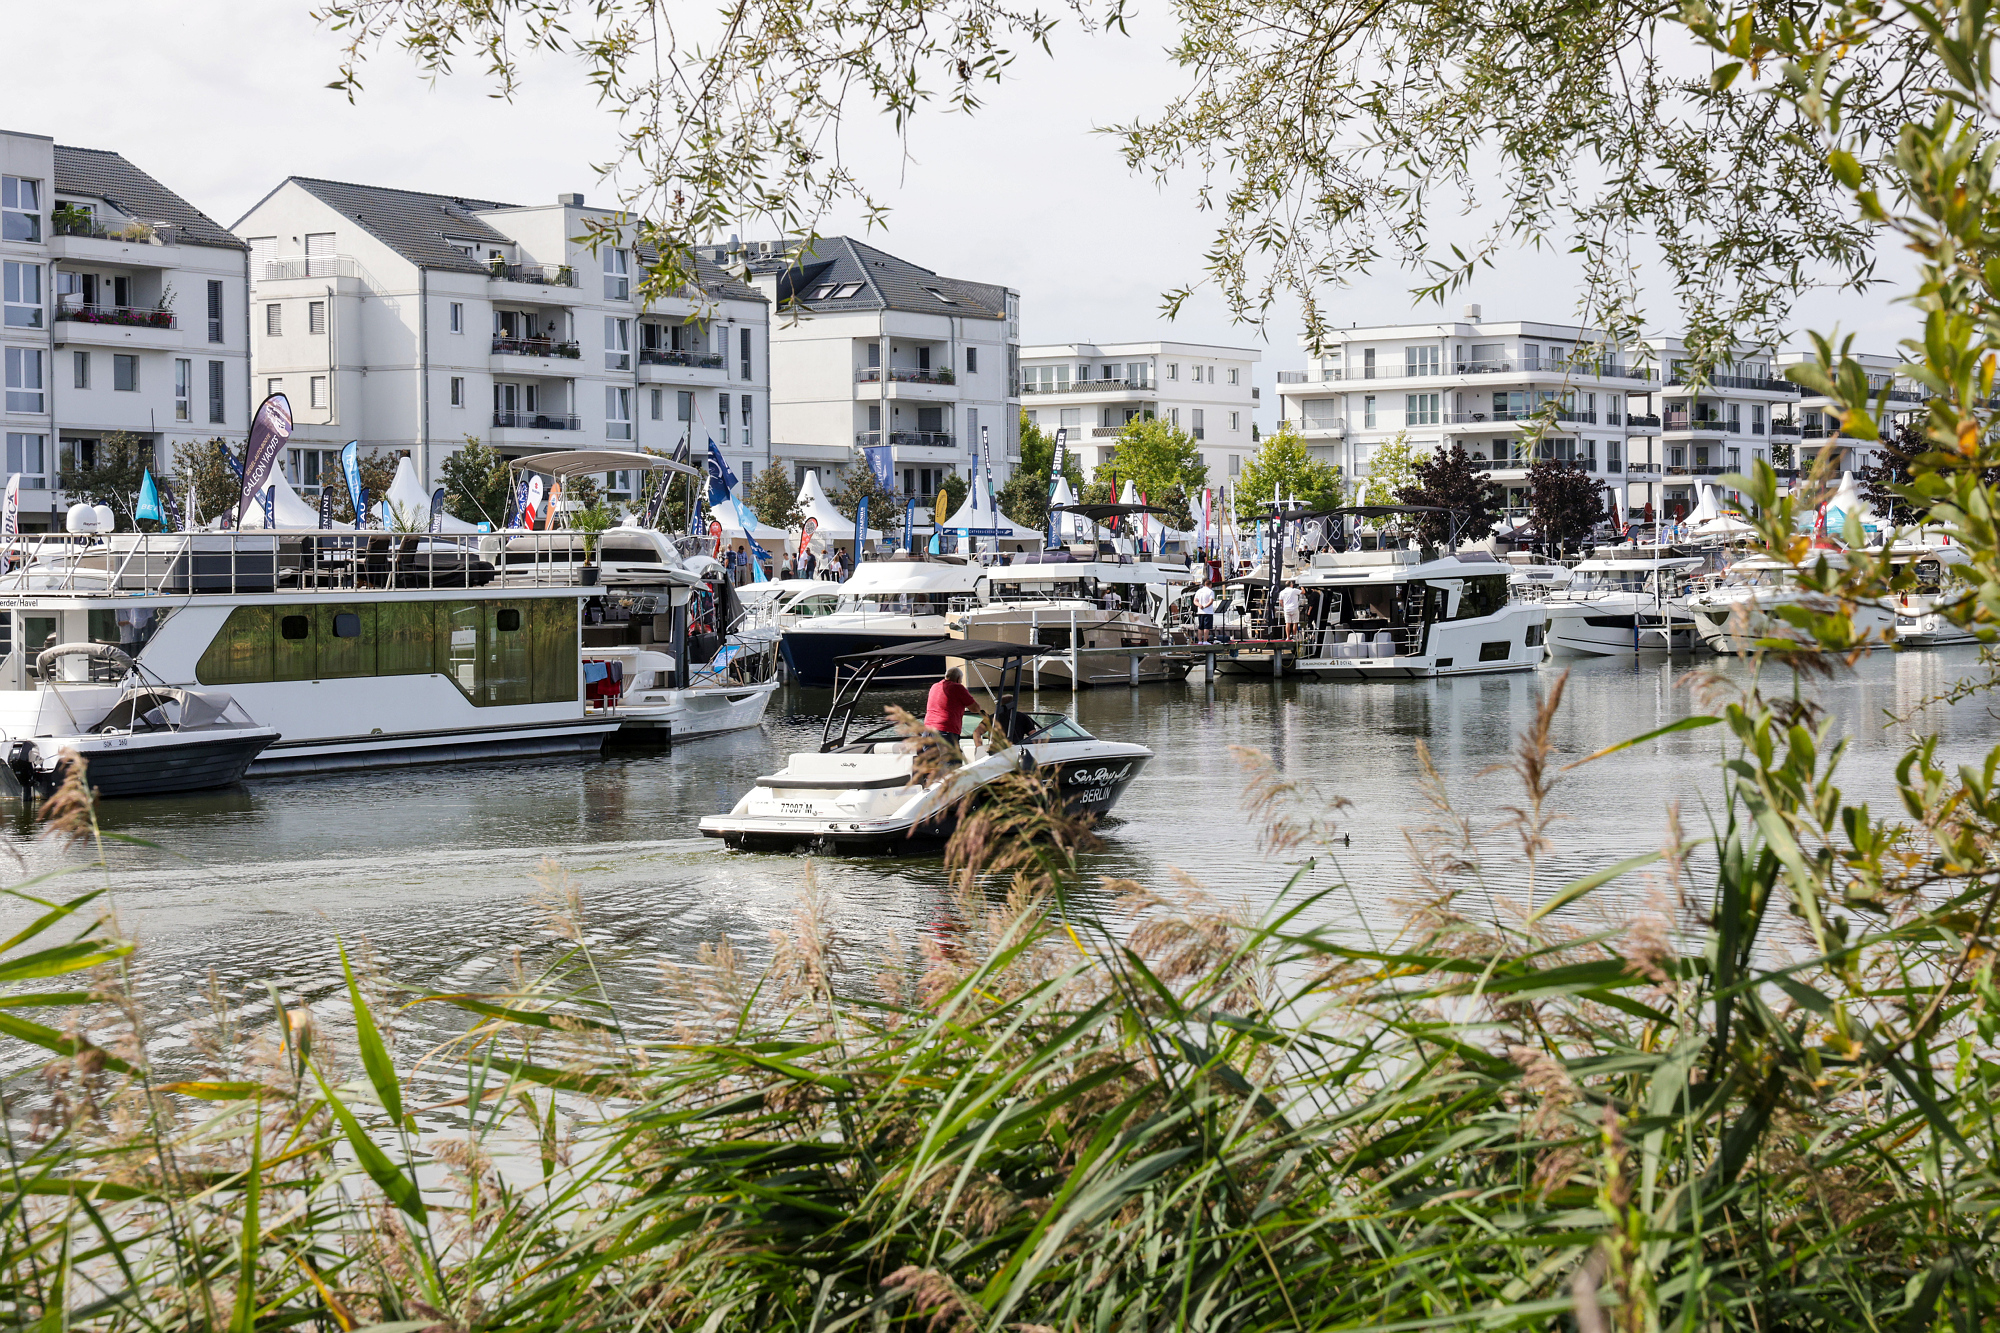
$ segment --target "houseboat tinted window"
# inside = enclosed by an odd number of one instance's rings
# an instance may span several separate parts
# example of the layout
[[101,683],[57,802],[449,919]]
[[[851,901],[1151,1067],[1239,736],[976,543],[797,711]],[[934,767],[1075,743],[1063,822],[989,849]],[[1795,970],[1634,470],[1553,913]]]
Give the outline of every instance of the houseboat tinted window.
[[1506,574],[1473,576],[1465,579],[1456,619],[1483,617],[1498,612],[1508,601],[1507,578]]
[[311,623],[309,615],[284,615],[280,622],[282,638],[289,640],[304,640],[309,638],[311,633]]
[[501,632],[514,632],[520,630],[522,625],[522,615],[518,609],[508,608],[497,612],[495,620],[496,629]]
[[361,620],[358,614],[347,612],[335,614],[333,621],[333,629],[336,636],[343,638],[358,638],[361,634]]

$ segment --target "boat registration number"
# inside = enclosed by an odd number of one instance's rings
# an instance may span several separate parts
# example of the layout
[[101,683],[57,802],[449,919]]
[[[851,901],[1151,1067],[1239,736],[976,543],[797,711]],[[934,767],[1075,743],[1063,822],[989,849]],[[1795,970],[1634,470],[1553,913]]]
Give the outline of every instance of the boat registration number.
[[809,816],[815,813],[813,805],[807,802],[780,802],[780,812],[789,815],[805,815]]

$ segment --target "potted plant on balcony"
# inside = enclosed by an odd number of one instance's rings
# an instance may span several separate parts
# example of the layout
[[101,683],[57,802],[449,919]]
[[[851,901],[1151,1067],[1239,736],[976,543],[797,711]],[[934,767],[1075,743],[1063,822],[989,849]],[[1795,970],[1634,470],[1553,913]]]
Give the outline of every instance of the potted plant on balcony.
[[613,525],[613,519],[607,507],[600,501],[594,501],[589,505],[565,514],[564,521],[569,529],[581,535],[584,547],[584,559],[578,580],[585,585],[596,585],[599,580],[599,570],[595,563],[598,542],[602,533]]
[[54,208],[52,218],[56,234],[75,235],[87,235],[91,232],[94,220],[90,210],[71,204],[63,203]]

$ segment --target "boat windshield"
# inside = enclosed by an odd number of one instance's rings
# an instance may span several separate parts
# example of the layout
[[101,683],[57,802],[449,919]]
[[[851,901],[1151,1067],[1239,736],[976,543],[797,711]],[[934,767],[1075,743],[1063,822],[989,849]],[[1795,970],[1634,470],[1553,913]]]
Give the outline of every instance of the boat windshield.
[[891,593],[885,592],[861,596],[846,593],[840,597],[836,610],[840,613],[881,613],[916,616],[943,615],[973,600],[968,593]]
[[811,593],[800,596],[784,607],[784,614],[805,617],[810,617],[831,614],[835,609],[839,601],[838,595],[830,590],[825,592]]
[[1029,739],[1032,741],[1090,740],[1094,738],[1069,717],[1058,713],[1030,713],[1029,717],[1037,729]]
[[1667,595],[1677,595],[1683,590],[1687,580],[1685,570],[1674,568],[1653,569],[1644,565],[1608,569],[1591,570],[1579,569],[1573,576],[1569,587],[1571,592],[1654,592],[1656,587]]

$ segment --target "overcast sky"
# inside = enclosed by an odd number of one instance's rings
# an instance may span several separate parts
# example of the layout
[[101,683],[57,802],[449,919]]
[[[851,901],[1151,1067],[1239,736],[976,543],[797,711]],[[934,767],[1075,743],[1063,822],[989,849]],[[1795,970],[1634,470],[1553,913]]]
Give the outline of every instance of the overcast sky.
[[[338,41],[307,18],[308,0],[179,0],[175,5],[95,0],[87,6],[12,6],[7,129],[53,135],[59,142],[120,151],[227,226],[290,173],[536,204],[579,189],[594,203],[613,199],[589,167],[613,154],[612,119],[596,106],[576,64],[557,57],[534,61],[514,102],[496,101],[475,60],[433,88],[393,49],[376,57],[355,106],[324,86],[337,74]],[[1054,57],[1026,54],[977,116],[919,115],[905,161],[884,128],[849,126],[846,147],[891,208],[886,232],[855,233],[914,262],[955,277],[1005,284],[1021,291],[1025,341],[1120,341],[1165,337],[1261,348],[1260,384],[1302,364],[1296,310],[1280,310],[1262,331],[1231,324],[1218,300],[1200,297],[1170,326],[1159,315],[1162,292],[1197,279],[1209,237],[1189,179],[1160,187],[1127,171],[1109,137],[1092,130],[1149,113],[1184,78],[1163,54],[1170,32],[1141,20],[1126,38],[1058,30]],[[1480,302],[1486,319],[1572,319],[1578,278],[1568,255],[1526,250],[1439,307],[1412,308],[1410,275],[1395,270],[1360,276],[1328,305],[1339,323],[1456,317],[1463,303]],[[1802,302],[1798,326],[1858,332],[1857,348],[1890,352],[1908,320],[1886,295],[1820,296]],[[1648,304],[1655,322],[1671,333],[1672,295],[1660,285]],[[854,219],[833,217],[822,232],[855,228]]]

